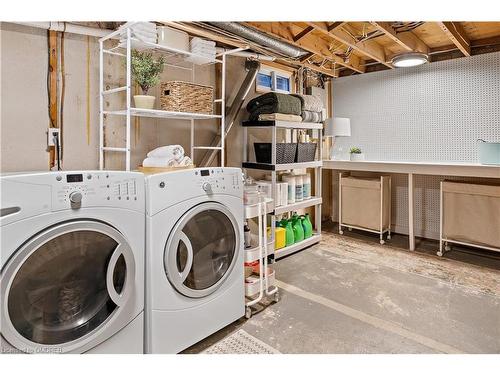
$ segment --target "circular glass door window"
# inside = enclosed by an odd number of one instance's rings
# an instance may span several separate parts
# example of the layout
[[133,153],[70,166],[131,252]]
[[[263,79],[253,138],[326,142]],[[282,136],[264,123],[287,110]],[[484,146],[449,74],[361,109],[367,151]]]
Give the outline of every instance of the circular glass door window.
[[167,244],[165,255],[165,267],[169,280],[178,291],[190,297],[200,297],[210,294],[216,289],[231,270],[239,244],[239,239],[236,221],[230,212],[222,204],[208,203],[196,207],[185,215],[176,226]]
[[118,296],[123,290],[127,274],[127,265],[122,253],[113,262],[111,273],[108,269],[113,255],[120,244],[112,237],[99,231],[87,230],[75,230],[55,236],[45,242],[26,258],[14,276],[8,295],[8,312],[10,320],[16,331],[26,339],[32,342],[45,345],[56,345],[73,341],[92,332],[111,316],[118,306],[110,295],[107,281],[112,280],[114,290]]

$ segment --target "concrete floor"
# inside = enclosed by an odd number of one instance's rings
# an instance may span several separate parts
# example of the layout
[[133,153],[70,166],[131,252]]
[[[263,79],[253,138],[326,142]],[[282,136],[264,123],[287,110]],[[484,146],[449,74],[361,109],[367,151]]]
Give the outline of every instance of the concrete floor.
[[198,353],[240,328],[283,353],[500,353],[500,254],[460,249],[441,258],[434,255],[437,245],[435,241],[418,241],[415,254],[406,250],[407,236],[396,235],[384,246],[378,245],[378,236],[355,231],[339,236],[332,225],[327,225],[321,243],[278,261],[275,266],[282,299],[277,303],[269,303],[248,320],[243,318],[188,349],[183,353]]

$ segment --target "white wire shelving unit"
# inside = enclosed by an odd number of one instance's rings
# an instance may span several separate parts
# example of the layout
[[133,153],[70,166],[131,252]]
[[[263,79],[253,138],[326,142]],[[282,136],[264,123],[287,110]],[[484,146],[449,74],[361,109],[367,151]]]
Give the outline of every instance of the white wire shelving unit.
[[[272,238],[274,242],[275,220],[275,216],[278,215],[291,212],[310,207],[314,207],[315,222],[313,235],[310,237],[292,245],[276,250],[274,257],[277,259],[299,251],[321,241],[321,234],[322,178],[322,135],[323,123],[279,121],[245,121],[242,123],[244,131],[243,134],[244,138],[243,142],[244,150],[242,168],[271,172],[272,192],[272,196],[275,196],[278,173],[276,172],[298,169],[306,169],[310,168],[315,170],[314,179],[315,183],[314,192],[310,199],[301,201],[291,204],[275,207],[273,211],[267,213],[270,215]],[[276,164],[277,129],[284,129],[291,132],[290,139],[297,139],[297,130],[303,130],[316,132],[317,138],[318,159],[313,161],[282,164]],[[268,129],[271,133],[271,163],[258,163],[249,161],[248,142],[248,129]]]
[[[247,49],[239,48],[218,54],[214,60],[199,64],[194,63],[189,60],[199,61],[205,58],[188,51],[181,50],[167,46],[142,41],[132,36],[133,23],[125,27],[117,30],[99,40],[99,86],[100,96],[99,104],[100,108],[99,125],[99,167],[102,171],[105,167],[104,158],[106,152],[121,152],[125,154],[125,168],[128,172],[131,167],[131,118],[140,117],[162,119],[173,119],[190,121],[190,156],[194,161],[194,151],[199,150],[220,150],[220,166],[225,166],[225,112],[226,56]],[[200,65],[221,64],[221,87],[220,91],[221,97],[214,100],[214,107],[220,103],[220,114],[208,114],[166,111],[155,109],[151,110],[133,107],[131,102],[132,92],[131,57],[132,49],[147,50],[164,55],[166,59],[166,66],[191,72],[191,82],[195,83],[195,67]],[[219,121],[221,142],[219,146],[201,146],[195,145],[195,120],[210,120],[215,119]],[[106,89],[104,82],[105,72],[104,55],[114,56],[125,59],[126,81],[124,86]],[[126,129],[125,147],[107,147],[104,130],[105,126],[105,120],[106,116],[115,116],[124,117]],[[104,110],[104,97],[118,93],[126,93],[126,108],[117,110]],[[105,43],[110,44],[116,44],[110,47],[105,47]]]

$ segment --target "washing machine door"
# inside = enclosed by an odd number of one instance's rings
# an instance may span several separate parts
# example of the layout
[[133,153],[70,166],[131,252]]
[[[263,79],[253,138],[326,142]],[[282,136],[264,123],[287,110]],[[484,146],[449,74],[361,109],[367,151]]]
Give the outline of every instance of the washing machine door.
[[166,243],[164,255],[164,265],[167,277],[174,288],[180,293],[188,297],[197,298],[208,296],[218,289],[234,268],[240,246],[240,239],[237,221],[232,214],[224,205],[213,202],[208,202],[197,205],[185,213],[175,225]]
[[117,331],[117,326],[124,326],[130,317],[123,316],[122,308],[134,292],[135,264],[132,250],[121,233],[114,228],[101,222],[82,220],[63,223],[50,228],[37,235],[19,249],[2,270],[1,280],[2,302],[2,334],[15,348],[27,352],[78,352],[81,347],[89,348],[106,339],[110,330]]

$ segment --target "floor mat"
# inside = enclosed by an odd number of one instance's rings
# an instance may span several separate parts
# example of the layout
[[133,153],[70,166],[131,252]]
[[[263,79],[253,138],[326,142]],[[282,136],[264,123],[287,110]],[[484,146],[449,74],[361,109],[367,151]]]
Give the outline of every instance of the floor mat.
[[280,354],[279,351],[265,343],[241,329],[208,348],[201,354]]

